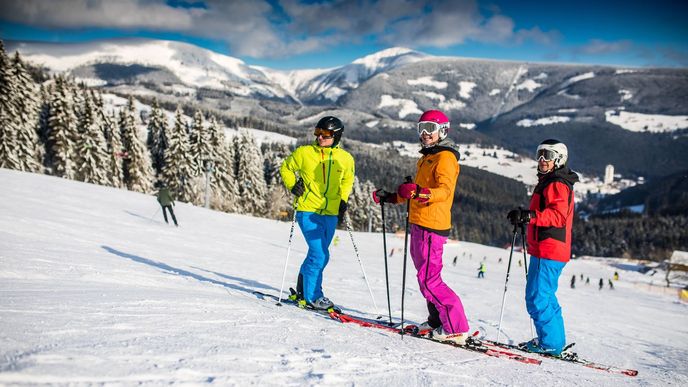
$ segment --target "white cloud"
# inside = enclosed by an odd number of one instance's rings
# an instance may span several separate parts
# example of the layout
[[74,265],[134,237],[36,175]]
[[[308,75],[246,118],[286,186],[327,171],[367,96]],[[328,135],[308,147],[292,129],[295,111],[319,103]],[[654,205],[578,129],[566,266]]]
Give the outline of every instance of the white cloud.
[[183,6],[175,6],[164,0],[57,0],[51,1],[3,0],[0,4],[1,13],[6,20],[38,27],[59,29],[106,28],[151,31],[166,31],[225,42],[233,55],[269,58],[276,58],[328,49],[343,43],[350,44],[372,39],[378,43],[416,48],[431,47],[447,47],[464,44],[468,40],[491,43],[520,43],[525,40],[540,42],[552,40],[550,33],[542,31],[536,26],[528,30],[516,30],[513,19],[494,10],[479,7],[476,0],[363,0],[355,2],[343,0],[303,3],[298,0],[283,0],[277,3],[264,0],[240,1],[206,0],[201,2],[185,2]]

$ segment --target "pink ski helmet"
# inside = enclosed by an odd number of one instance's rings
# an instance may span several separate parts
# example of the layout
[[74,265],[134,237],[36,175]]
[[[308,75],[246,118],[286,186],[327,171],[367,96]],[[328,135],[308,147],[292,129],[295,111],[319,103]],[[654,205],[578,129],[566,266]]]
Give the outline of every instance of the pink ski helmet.
[[439,131],[439,139],[441,140],[445,139],[448,133],[450,126],[449,120],[445,114],[438,110],[429,110],[424,112],[419,119],[417,126],[419,138],[423,132],[430,134]]

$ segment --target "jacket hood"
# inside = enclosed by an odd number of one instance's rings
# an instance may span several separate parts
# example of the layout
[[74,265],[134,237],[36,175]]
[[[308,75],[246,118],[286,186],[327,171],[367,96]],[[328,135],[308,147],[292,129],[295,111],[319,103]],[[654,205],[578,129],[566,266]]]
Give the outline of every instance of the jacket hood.
[[563,167],[556,169],[551,172],[544,174],[538,172],[538,181],[540,182],[554,178],[565,180],[567,182],[571,185],[575,184],[579,181],[579,177],[577,173],[573,172],[566,164]]
[[420,153],[424,155],[433,154],[443,151],[449,151],[456,156],[457,162],[460,158],[459,147],[450,138],[446,137],[446,138],[439,141],[436,145],[429,147],[425,148],[421,148]]

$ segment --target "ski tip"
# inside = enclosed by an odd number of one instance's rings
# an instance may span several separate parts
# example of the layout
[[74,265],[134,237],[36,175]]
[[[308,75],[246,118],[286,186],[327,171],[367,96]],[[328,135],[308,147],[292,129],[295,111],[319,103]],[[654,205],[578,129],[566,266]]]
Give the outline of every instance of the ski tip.
[[281,302],[277,302],[276,305],[277,306],[282,306],[282,303]]

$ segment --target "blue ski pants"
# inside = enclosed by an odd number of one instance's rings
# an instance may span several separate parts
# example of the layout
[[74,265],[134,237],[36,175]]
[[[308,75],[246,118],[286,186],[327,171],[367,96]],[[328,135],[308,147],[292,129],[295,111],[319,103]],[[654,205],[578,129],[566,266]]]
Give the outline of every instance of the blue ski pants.
[[298,211],[296,217],[297,221],[308,246],[308,251],[300,269],[300,275],[302,276],[303,294],[304,299],[308,302],[312,302],[323,296],[322,286],[323,278],[323,272],[329,260],[329,246],[334,236],[338,219],[337,216],[327,215],[322,215],[312,212],[306,212]]
[[562,311],[555,294],[558,287],[558,280],[566,263],[548,259],[531,256],[527,280],[525,296],[527,310],[533,320],[541,348],[561,350],[565,345],[566,341]]

